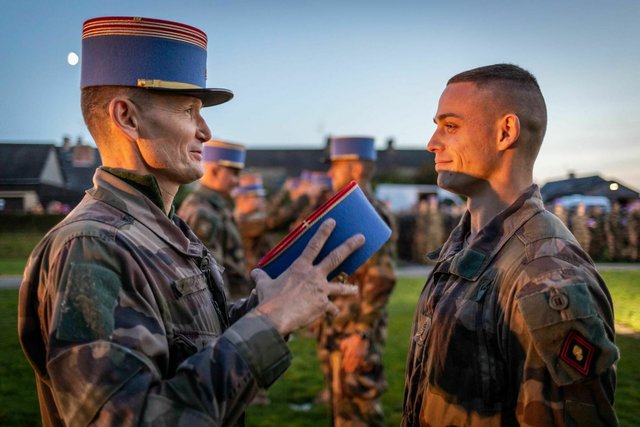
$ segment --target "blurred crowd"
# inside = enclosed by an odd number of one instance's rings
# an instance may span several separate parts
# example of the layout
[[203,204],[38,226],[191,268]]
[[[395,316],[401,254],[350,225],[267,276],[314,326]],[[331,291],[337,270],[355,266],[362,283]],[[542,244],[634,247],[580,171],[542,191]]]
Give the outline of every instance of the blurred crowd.
[[614,202],[609,211],[601,206],[587,206],[583,203],[579,203],[575,207],[570,209],[560,204],[554,204],[548,208],[569,228],[585,251],[589,254],[594,261],[633,262],[639,261],[640,209],[640,199],[628,203]]
[[[236,219],[242,236],[247,262],[247,268],[251,269],[268,250],[275,245],[282,236],[295,227],[316,208],[332,195],[330,178],[323,172],[304,171],[300,177],[287,179],[280,190],[268,198],[259,174],[252,173],[241,175],[239,187],[234,191]],[[602,206],[586,206],[583,202],[570,209],[561,204],[551,204],[546,207],[563,221],[593,260],[599,262],[640,262],[640,199],[626,204],[614,202],[609,210]],[[445,241],[464,213],[466,207],[448,201],[444,202],[434,194],[421,197],[412,209],[397,214],[398,236],[397,256],[405,262],[428,263],[427,254],[439,248]]]

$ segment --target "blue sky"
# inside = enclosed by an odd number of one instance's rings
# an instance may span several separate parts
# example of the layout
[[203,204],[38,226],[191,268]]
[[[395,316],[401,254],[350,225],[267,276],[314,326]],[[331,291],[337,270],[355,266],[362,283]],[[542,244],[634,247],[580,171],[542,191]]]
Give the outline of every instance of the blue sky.
[[179,21],[201,28],[209,35],[208,86],[232,89],[237,96],[230,103],[205,110],[205,116],[215,136],[255,147],[320,147],[327,135],[362,134],[374,136],[380,149],[391,136],[399,148],[424,147],[434,128],[432,121],[442,89],[450,76],[466,69],[497,62],[515,63],[536,74],[548,104],[549,126],[534,174],[538,183],[565,176],[570,169],[579,175],[598,173],[640,189],[640,24],[640,2],[636,0],[582,1],[447,1],[308,0],[108,1],[13,1],[4,1],[0,7],[1,55],[0,88],[4,96],[0,106],[0,141],[59,142],[65,135],[90,141],[79,108],[80,66],[69,66],[66,57],[71,50],[80,54],[82,21],[93,17],[109,15],[142,16]]

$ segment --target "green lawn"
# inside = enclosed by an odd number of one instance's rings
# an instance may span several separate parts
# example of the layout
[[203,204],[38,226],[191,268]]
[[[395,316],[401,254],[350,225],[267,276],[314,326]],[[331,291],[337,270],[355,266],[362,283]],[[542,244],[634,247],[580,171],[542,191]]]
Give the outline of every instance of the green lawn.
[[18,232],[4,233],[0,233],[0,275],[22,275],[28,256],[44,234],[40,232]]
[[[329,425],[328,411],[325,406],[313,406],[309,409],[308,404],[322,387],[322,380],[316,358],[314,341],[303,334],[296,334],[290,343],[294,356],[293,365],[269,391],[272,404],[266,407],[251,407],[247,414],[247,426],[290,426]],[[32,373],[22,354],[16,338],[16,308],[17,290],[0,290],[0,311],[3,315],[0,323],[0,426],[27,426],[36,425],[39,419],[37,402]],[[389,337],[385,357],[385,363],[389,388],[383,399],[388,425],[397,426],[400,421],[404,374],[404,366],[410,326],[416,301],[424,279],[400,279],[390,303]],[[618,369],[618,384],[616,398],[617,413],[623,426],[637,425],[640,414],[640,358],[633,355],[640,354],[640,339],[618,334],[617,340],[622,356]],[[637,292],[633,292],[640,282],[640,271],[626,272],[611,271],[603,273],[612,293],[618,322],[634,327],[636,332],[640,332],[638,321],[640,306]]]

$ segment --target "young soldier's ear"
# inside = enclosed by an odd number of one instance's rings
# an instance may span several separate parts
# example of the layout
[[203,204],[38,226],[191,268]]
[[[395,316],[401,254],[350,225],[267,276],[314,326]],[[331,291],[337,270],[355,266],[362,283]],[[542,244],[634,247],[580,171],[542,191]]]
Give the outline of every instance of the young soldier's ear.
[[135,105],[126,97],[114,97],[109,104],[109,115],[114,125],[131,140],[137,140],[139,136],[139,123],[138,112]]
[[513,147],[513,144],[519,139],[520,133],[520,121],[518,115],[511,113],[502,117],[500,122],[498,131],[499,133],[498,150],[503,151]]

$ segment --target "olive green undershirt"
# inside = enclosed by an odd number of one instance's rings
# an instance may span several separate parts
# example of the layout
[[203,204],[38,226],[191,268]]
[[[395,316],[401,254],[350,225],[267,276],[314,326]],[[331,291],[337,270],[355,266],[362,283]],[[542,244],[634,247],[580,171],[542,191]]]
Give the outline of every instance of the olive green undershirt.
[[[165,208],[160,189],[156,179],[153,175],[142,175],[120,169],[109,167],[102,167],[103,170],[121,179],[142,193],[164,212]],[[175,207],[172,203],[168,216],[171,220],[175,212]]]

